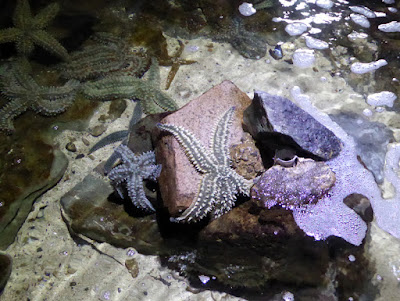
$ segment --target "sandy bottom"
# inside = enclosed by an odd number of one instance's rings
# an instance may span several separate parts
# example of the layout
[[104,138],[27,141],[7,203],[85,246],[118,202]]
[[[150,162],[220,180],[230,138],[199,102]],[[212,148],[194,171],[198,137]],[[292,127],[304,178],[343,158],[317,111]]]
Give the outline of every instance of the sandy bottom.
[[[58,300],[242,300],[226,294],[212,291],[193,292],[186,280],[178,276],[175,272],[161,266],[157,257],[138,254],[134,249],[120,249],[105,243],[80,244],[72,239],[61,216],[59,199],[68,191],[79,182],[99,163],[110,155],[115,145],[111,145],[79,160],[73,158],[79,153],[86,154],[92,145],[106,135],[117,130],[126,129],[134,106],[132,102],[128,101],[128,107],[121,118],[109,124],[106,132],[100,137],[95,138],[86,132],[65,131],[55,140],[70,160],[69,166],[62,180],[34,204],[34,208],[21,228],[15,242],[5,251],[13,257],[14,263],[11,277],[0,300]],[[363,95],[354,92],[340,76],[331,76],[332,64],[315,50],[316,61],[313,67],[302,69],[285,62],[297,48],[304,47],[304,41],[300,40],[294,43],[285,43],[282,47],[285,54],[284,59],[277,61],[269,56],[257,61],[244,59],[228,44],[215,43],[205,38],[188,41],[183,57],[197,61],[195,65],[181,66],[168,92],[181,106],[224,80],[230,80],[251,97],[254,90],[262,90],[291,99],[290,92],[294,86],[299,86],[304,93],[310,96],[315,106],[326,112],[342,109],[362,114],[363,110],[367,108],[375,110],[365,102]],[[400,241],[380,230],[376,225],[372,223],[372,229],[367,241],[366,251],[376,266],[376,274],[372,280],[381,288],[381,296],[376,300],[396,300],[400,291],[399,287],[400,275]],[[380,113],[374,113],[370,120],[391,124],[400,121],[396,113],[384,111]],[[139,269],[138,275],[133,277],[123,263],[127,259],[135,259]],[[93,116],[90,126],[99,124],[98,117],[107,112],[109,103],[105,102]],[[68,152],[64,147],[71,137],[76,139],[77,154]],[[164,84],[170,67],[161,67],[162,87]],[[169,41],[172,54],[178,42],[172,37]],[[82,142],[82,138],[89,140],[91,144],[87,146]],[[394,136],[399,140],[400,134],[398,129]]]

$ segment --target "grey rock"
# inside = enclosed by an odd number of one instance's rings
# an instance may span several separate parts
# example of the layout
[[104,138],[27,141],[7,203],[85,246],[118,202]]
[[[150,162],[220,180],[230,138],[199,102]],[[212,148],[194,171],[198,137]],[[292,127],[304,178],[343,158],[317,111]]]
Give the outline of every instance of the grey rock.
[[328,129],[315,119],[309,114],[289,100],[283,97],[271,95],[265,92],[259,91],[255,91],[254,99],[251,105],[245,112],[244,122],[247,129],[258,143],[261,139],[273,148],[278,149],[285,145],[285,148],[292,148],[297,149],[297,154],[306,157],[315,156],[315,159],[324,160],[328,160],[337,156],[340,152],[342,148],[342,142]]
[[354,113],[346,112],[330,115],[330,118],[341,126],[349,135],[353,137],[356,144],[356,150],[365,165],[372,173],[377,183],[381,184],[383,182],[384,164],[387,147],[388,143],[394,140],[393,132],[383,124],[378,122],[373,122],[362,116]]

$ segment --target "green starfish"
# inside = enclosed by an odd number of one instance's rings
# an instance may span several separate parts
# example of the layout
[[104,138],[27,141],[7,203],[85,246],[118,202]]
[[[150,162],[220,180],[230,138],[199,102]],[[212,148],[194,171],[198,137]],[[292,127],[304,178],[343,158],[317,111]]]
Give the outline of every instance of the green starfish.
[[62,86],[42,86],[36,83],[32,76],[28,72],[27,67],[20,62],[14,62],[9,68],[4,71],[0,81],[0,87],[2,95],[9,99],[9,102],[0,109],[0,130],[4,130],[11,133],[14,130],[13,119],[29,109],[34,111],[42,115],[49,116],[55,115],[64,112],[73,102],[80,84],[78,80],[70,80]]
[[68,59],[68,54],[65,48],[52,36],[44,30],[55,17],[59,11],[60,7],[58,3],[51,3],[36,15],[32,17],[30,6],[28,0],[18,0],[15,9],[13,17],[13,23],[15,27],[0,30],[0,43],[15,42],[17,51],[25,56],[29,55],[33,50],[35,44],[40,46],[46,50],[64,59]]
[[190,132],[182,127],[170,124],[158,124],[158,127],[173,134],[183,148],[190,161],[199,172],[203,174],[198,194],[196,200],[183,213],[180,217],[170,219],[177,222],[184,221],[190,222],[200,220],[210,212],[217,218],[229,211],[234,205],[238,191],[248,197],[253,181],[247,180],[236,172],[231,166],[228,143],[229,130],[234,112],[234,106],[225,112],[217,124],[212,137],[209,150],[203,146],[201,142]]
[[94,81],[86,82],[83,86],[83,92],[87,97],[102,100],[127,98],[140,100],[142,109],[145,114],[152,114],[177,110],[178,106],[173,99],[159,89],[160,81],[160,77],[158,63],[156,59],[152,59],[152,63],[147,73],[147,80],[127,75],[111,75]]

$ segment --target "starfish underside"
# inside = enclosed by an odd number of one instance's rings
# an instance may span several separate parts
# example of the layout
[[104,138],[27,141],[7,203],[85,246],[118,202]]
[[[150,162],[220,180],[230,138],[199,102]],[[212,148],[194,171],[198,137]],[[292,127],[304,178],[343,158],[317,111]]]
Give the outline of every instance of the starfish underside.
[[50,4],[33,17],[28,0],[18,0],[16,6],[13,17],[13,23],[15,27],[0,30],[0,43],[15,42],[17,51],[23,55],[28,56],[33,50],[35,44],[52,53],[64,59],[68,59],[68,54],[65,48],[51,35],[45,31],[45,29],[57,14],[60,8],[59,4],[55,2]]
[[190,132],[182,127],[170,124],[159,124],[158,127],[173,134],[183,148],[190,161],[199,172],[203,174],[196,200],[183,213],[180,217],[171,219],[177,222],[188,222],[197,221],[201,219],[211,212],[214,218],[217,218],[231,210],[236,200],[236,194],[239,192],[247,196],[253,183],[251,180],[247,180],[236,172],[230,165],[229,148],[228,144],[229,130],[234,112],[234,106],[226,111],[218,122],[213,133],[209,149],[203,146],[201,142]]
[[159,175],[161,170],[161,165],[155,165],[155,154],[151,151],[136,156],[126,145],[121,144],[115,151],[123,163],[113,168],[109,173],[108,176],[114,186],[121,197],[123,197],[122,185],[125,181],[128,195],[136,207],[145,211],[155,211],[154,207],[146,197],[143,185],[143,180],[148,179],[155,181]]

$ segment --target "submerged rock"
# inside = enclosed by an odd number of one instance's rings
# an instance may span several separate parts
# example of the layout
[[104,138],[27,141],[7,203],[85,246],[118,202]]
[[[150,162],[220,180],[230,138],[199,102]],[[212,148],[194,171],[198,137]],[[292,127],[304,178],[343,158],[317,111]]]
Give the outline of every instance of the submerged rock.
[[382,184],[384,177],[384,167],[386,150],[389,143],[394,140],[393,133],[390,129],[383,124],[378,122],[372,122],[360,115],[353,113],[343,112],[336,114],[331,114],[330,118],[341,126],[348,134],[354,138],[357,152],[365,165],[373,174],[377,183]]
[[265,92],[256,90],[252,104],[244,113],[244,122],[246,127],[258,143],[262,139],[261,144],[270,144],[269,148],[280,147],[285,144],[290,147],[299,150],[299,152],[304,151],[322,160],[328,160],[338,155],[342,148],[342,142],[328,129],[306,112],[288,99],[278,96],[271,95]]
[[0,253],[0,296],[8,280],[11,273],[12,267],[12,259],[10,256],[6,254]]
[[111,201],[107,198],[112,194],[113,189],[109,182],[105,181],[97,175],[93,174],[89,174],[85,179],[62,197],[60,201],[63,209],[63,215],[71,230],[75,233],[82,234],[94,240],[105,242],[121,247],[134,247],[140,252],[146,254],[157,254],[161,247],[162,242],[161,235],[158,229],[157,223],[154,215],[146,216],[142,216],[136,212],[129,203],[124,204],[120,203],[117,200]]

